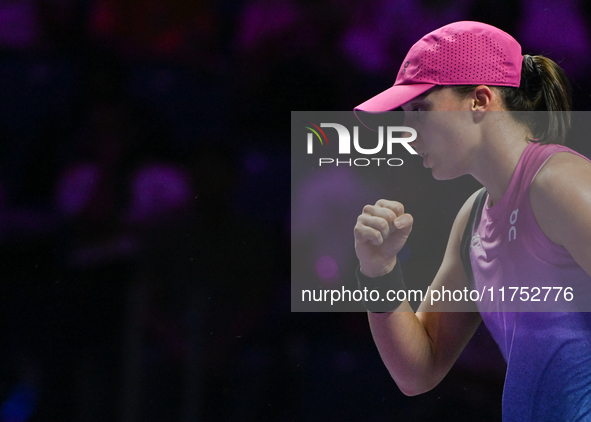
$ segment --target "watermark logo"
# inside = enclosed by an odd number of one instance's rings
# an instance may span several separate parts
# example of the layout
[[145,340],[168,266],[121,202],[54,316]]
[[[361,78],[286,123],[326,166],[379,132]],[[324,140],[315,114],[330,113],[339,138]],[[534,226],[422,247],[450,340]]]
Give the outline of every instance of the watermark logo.
[[[328,146],[328,140],[323,130],[316,124],[305,121],[302,122],[309,126],[305,126],[303,126],[313,132],[319,140],[322,146],[323,144],[323,138]],[[313,138],[312,133],[308,133],[307,142],[307,153],[312,155],[313,149]],[[319,131],[322,135],[322,138],[319,133]],[[309,127],[311,126],[315,128]]]
[[[319,141],[321,145],[328,145],[328,138],[323,128],[333,129],[336,133],[338,137],[338,155],[348,155],[352,153],[352,146],[357,153],[365,156],[374,155],[381,153],[386,145],[386,154],[391,156],[393,152],[393,145],[398,144],[402,145],[410,155],[418,155],[410,144],[417,138],[417,134],[416,130],[410,127],[402,126],[382,126],[378,127],[378,135],[377,146],[370,148],[365,148],[361,146],[359,133],[359,126],[352,126],[352,137],[350,130],[342,124],[336,123],[321,123],[318,125],[305,121],[305,128],[311,131],[307,136],[306,150],[308,155],[314,154],[314,134]],[[380,163],[384,163],[389,166],[399,166],[403,164],[403,160],[399,158],[383,157],[363,157],[360,158],[341,160],[337,158],[319,158],[319,166],[332,164],[339,165],[360,166],[365,167],[373,164],[380,165]]]

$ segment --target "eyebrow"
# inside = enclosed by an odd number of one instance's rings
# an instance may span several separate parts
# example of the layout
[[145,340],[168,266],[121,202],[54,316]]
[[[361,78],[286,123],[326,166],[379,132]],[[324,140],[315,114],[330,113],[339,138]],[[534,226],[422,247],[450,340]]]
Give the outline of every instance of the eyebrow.
[[416,100],[421,101],[425,99],[425,97],[429,95],[430,94],[430,90],[426,92],[422,94],[421,94],[410,101],[411,102]]
[[[427,94],[422,94],[410,100],[405,104],[408,104],[410,106],[414,104],[420,103],[420,102],[424,101],[425,98]],[[402,109],[402,105],[400,108]]]
[[[432,88],[414,98],[408,101],[406,104],[412,104],[414,103],[423,101],[431,92]],[[402,106],[398,108],[402,110]]]

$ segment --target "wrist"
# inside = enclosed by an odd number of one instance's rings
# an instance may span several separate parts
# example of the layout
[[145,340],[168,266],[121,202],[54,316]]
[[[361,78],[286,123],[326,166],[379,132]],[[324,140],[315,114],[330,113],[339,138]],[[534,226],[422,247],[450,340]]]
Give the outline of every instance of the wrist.
[[402,275],[401,267],[399,262],[395,261],[394,267],[388,272],[383,275],[376,277],[370,277],[362,273],[360,265],[356,268],[356,273],[358,284],[360,290],[373,292],[372,294],[364,295],[363,304],[368,311],[376,313],[392,312],[398,308],[402,302],[397,299],[398,295],[392,295],[388,292],[396,292],[400,290],[406,290]]
[[395,268],[397,264],[397,260],[395,257],[393,261],[388,266],[378,269],[374,269],[363,267],[360,263],[359,269],[360,273],[365,276],[369,278],[376,278],[384,276],[391,272]]

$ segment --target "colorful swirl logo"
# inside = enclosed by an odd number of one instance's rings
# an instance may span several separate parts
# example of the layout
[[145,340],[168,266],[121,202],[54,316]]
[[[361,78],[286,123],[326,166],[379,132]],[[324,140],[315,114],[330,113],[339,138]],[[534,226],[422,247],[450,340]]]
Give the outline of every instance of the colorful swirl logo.
[[[303,126],[313,132],[320,141],[322,146],[324,144],[323,142],[323,138],[327,145],[328,145],[327,137],[326,136],[323,130],[317,125],[310,122],[304,121],[302,122],[308,125],[314,126],[314,128],[313,128],[309,126]],[[322,137],[320,136],[319,131],[322,135]],[[317,130],[313,129],[316,128]]]
[[[317,125],[306,121],[302,122],[309,126],[303,126],[307,129],[314,133],[319,140],[323,146],[325,141],[328,146],[328,141],[326,136],[323,130]],[[307,140],[307,153],[312,155],[313,147],[313,138],[312,133],[308,133]],[[322,137],[319,135],[322,134]],[[324,143],[323,141],[324,138]]]

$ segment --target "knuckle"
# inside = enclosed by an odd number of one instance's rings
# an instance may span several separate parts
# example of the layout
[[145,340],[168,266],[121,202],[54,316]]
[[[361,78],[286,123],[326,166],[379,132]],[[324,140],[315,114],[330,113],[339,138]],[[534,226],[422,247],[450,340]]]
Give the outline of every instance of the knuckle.
[[397,215],[393,210],[389,209],[388,208],[386,218],[391,221],[394,221],[397,217]]
[[367,226],[368,218],[371,218],[366,214],[365,213],[358,216],[356,226],[359,229],[361,229]]
[[362,235],[362,231],[360,225],[360,223],[357,223],[354,228],[353,230],[355,238],[356,237],[360,237]]
[[381,245],[383,242],[383,238],[381,234],[381,233],[378,232],[375,236],[374,244],[379,245]]
[[371,242],[374,243],[380,239],[381,237],[381,233],[375,230],[371,229],[367,230],[364,230],[359,232],[359,237],[363,239]]

